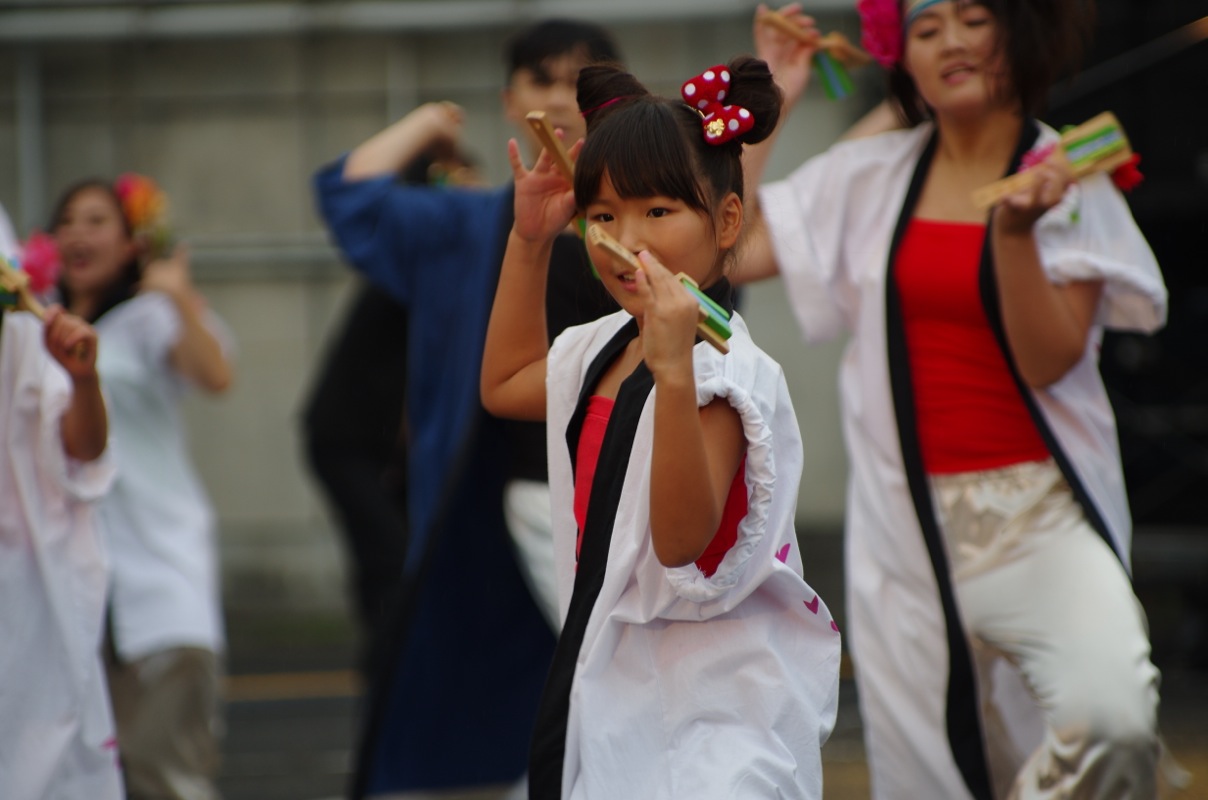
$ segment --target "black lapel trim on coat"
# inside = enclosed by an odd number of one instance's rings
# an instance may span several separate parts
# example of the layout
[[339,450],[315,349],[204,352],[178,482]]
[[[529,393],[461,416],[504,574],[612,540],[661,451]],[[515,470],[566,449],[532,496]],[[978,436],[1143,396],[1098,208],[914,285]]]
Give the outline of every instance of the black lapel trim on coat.
[[[990,232],[988,228],[979,270],[979,287],[983,306],[987,319],[1025,405],[1049,452],[1062,473],[1091,525],[1123,563],[1126,557],[1117,551],[1105,519],[1081,479],[1070,458],[1061,445],[1031,390],[1022,379],[1007,340],[1003,321],[992,253]],[[1039,127],[1035,120],[1029,120],[1025,123],[1023,140],[1012,167],[1013,171],[1024,152],[1030,149],[1039,135]]]
[[[601,448],[591,492],[568,615],[559,638],[535,725],[528,780],[530,800],[560,800],[561,794],[570,696],[578,657],[594,605],[604,582],[611,538],[637,428],[649,394],[655,381],[643,361],[620,387]],[[629,320],[598,353],[587,370],[575,410],[567,426],[566,439],[573,471],[588,403],[604,373],[638,333],[636,320]],[[703,292],[732,315],[734,291],[724,277]]]
[[900,244],[912,218],[937,146],[937,136],[934,132],[918,161],[894,232],[886,270],[886,331],[890,381],[906,477],[935,576],[946,626],[949,661],[949,671],[946,702],[946,726],[950,749],[964,781],[972,796],[978,800],[992,800],[992,793],[979,711],[979,699],[973,662],[956,603],[945,550],[931,499],[929,484],[923,466],[917,428],[904,322],[895,275],[895,263]]
[[[648,396],[655,382],[643,361],[621,385],[603,440],[592,487],[572,595],[566,620],[560,635],[538,711],[531,752],[528,781],[530,800],[561,800],[570,696],[578,657],[595,602],[604,582],[611,537],[637,429]],[[630,320],[605,346],[590,365],[566,434],[573,469],[588,402],[602,375],[638,334],[636,320]],[[562,503],[570,498],[556,498]]]

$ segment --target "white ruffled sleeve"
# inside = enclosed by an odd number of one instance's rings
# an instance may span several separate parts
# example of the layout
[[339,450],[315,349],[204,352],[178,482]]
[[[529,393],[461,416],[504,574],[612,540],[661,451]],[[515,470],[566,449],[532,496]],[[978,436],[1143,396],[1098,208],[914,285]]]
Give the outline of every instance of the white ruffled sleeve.
[[[659,616],[682,619],[704,619],[729,611],[778,570],[793,570],[800,576],[800,561],[796,549],[795,517],[797,490],[802,464],[802,449],[799,431],[780,366],[757,350],[748,338],[734,346],[729,356],[721,357],[699,344],[696,362],[698,406],[703,406],[718,398],[724,398],[739,413],[747,441],[745,479],[748,492],[748,512],[738,525],[736,540],[712,575],[707,576],[694,564],[666,570],[667,581],[677,598]],[[744,360],[737,370],[725,359]]]
[[1071,187],[1063,201],[1043,216],[1037,224],[1036,232],[1042,263],[1050,280],[1056,283],[1090,280],[1103,280],[1105,288],[1095,323],[1106,328],[1152,332],[1165,324],[1167,309],[1167,291],[1158,265],[1150,247],[1138,228],[1124,199],[1106,174],[1099,173],[1088,177]]
[[719,376],[698,387],[698,403],[702,406],[717,398],[725,398],[740,415],[747,440],[745,477],[748,494],[748,512],[738,525],[736,541],[726,554],[713,575],[707,576],[694,564],[668,570],[668,579],[680,597],[695,603],[713,600],[734,588],[764,535],[775,481],[775,460],[771,445],[771,430],[745,390]]

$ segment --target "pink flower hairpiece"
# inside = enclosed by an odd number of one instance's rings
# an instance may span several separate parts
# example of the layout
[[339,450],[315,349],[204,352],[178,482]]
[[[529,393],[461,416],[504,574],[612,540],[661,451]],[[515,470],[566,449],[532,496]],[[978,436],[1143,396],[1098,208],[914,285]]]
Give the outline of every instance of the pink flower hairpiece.
[[857,9],[861,19],[862,45],[884,68],[889,69],[899,62],[902,56],[905,30],[923,11],[943,0],[858,0]]
[[113,187],[120,202],[122,211],[134,234],[144,247],[143,260],[148,261],[164,256],[170,246],[171,234],[167,221],[168,201],[166,196],[154,180],[141,174],[128,172],[118,176]]
[[719,145],[729,141],[751,129],[755,121],[749,110],[740,106],[723,104],[731,83],[730,70],[724,65],[717,65],[683,83],[681,95],[685,103],[697,111],[701,116],[704,139],[710,144]]
[[901,12],[899,0],[858,0],[857,8],[861,21],[861,43],[864,49],[879,63],[886,69],[892,68],[901,59],[903,33]]

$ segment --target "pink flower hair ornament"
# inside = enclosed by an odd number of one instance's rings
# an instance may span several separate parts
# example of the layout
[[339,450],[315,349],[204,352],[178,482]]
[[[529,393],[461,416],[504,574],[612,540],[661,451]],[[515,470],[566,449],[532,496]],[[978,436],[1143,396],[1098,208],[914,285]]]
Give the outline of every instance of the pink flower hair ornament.
[[143,247],[143,261],[149,261],[164,256],[170,248],[171,234],[167,221],[168,203],[167,197],[154,180],[141,174],[128,172],[118,176],[113,185],[114,190],[120,202],[122,211],[135,237]]
[[891,69],[901,58],[903,32],[899,0],[858,0],[857,8],[861,21],[861,45],[884,69]]
[[861,43],[865,50],[886,69],[891,69],[899,62],[902,56],[905,29],[924,9],[944,0],[876,0],[858,0],[857,8],[861,21]]

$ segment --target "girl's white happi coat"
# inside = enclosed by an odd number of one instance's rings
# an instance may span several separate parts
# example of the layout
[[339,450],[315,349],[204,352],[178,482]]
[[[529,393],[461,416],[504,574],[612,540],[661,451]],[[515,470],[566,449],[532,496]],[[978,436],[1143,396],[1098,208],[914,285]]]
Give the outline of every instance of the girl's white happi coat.
[[[761,203],[789,300],[807,340],[823,340],[846,332],[852,335],[840,369],[843,423],[850,461],[846,529],[847,604],[875,795],[879,798],[968,797],[945,735],[945,696],[948,662],[944,616],[937,597],[936,579],[907,485],[887,366],[885,281],[891,242],[913,172],[934,128],[925,124],[912,129],[840,144],[806,163],[785,180],[761,188]],[[1131,530],[1113,415],[1098,370],[1098,351],[1104,327],[1150,331],[1164,323],[1167,293],[1153,256],[1119,192],[1102,173],[1071,187],[1065,199],[1037,223],[1036,234],[1044,269],[1052,281],[1103,280],[1105,288],[1084,357],[1060,382],[1031,394],[1106,525],[1111,542],[1127,569]],[[1019,744],[1039,730],[1034,721],[1021,718],[1009,713]],[[1038,146],[1057,140],[1055,131],[1042,127]],[[995,679],[1010,680],[1000,669]]]
[[109,490],[114,470],[107,457],[86,464],[72,460],[65,454],[60,425],[72,394],[68,376],[44,349],[42,324],[29,313],[0,314],[0,678],[0,796],[6,800],[118,800],[122,794],[113,724],[99,652],[107,577],[106,564],[92,520],[91,502]]
[[[730,354],[723,356],[701,342],[694,349],[698,405],[723,397],[740,413],[748,443],[746,471],[750,510],[739,526],[737,542],[709,579],[694,566],[670,569],[659,564],[650,542],[649,496],[655,386],[642,410],[610,545],[603,588],[593,608],[576,662],[567,729],[562,797],[571,800],[748,798],[752,797],[821,798],[820,747],[829,735],[836,713],[840,637],[825,604],[804,581],[793,521],[802,462],[800,435],[780,367],[754,345],[740,316],[734,315]],[[565,332],[550,350],[548,374],[550,469],[556,563],[561,615],[566,615],[575,572],[576,523],[572,512],[573,482],[566,433],[588,367],[596,353],[632,317],[619,313]]]

